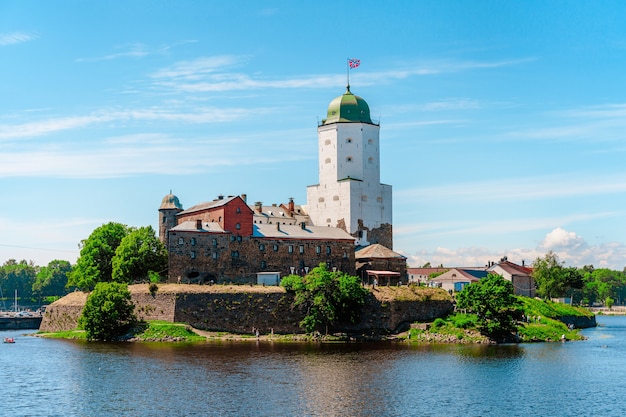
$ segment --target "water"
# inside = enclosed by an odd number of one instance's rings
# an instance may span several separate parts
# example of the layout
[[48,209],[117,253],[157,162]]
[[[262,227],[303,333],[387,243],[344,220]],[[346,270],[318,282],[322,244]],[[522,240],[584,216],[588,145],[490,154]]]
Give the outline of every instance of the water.
[[183,344],[102,344],[24,337],[21,331],[0,332],[0,337],[17,337],[16,344],[0,344],[0,413],[9,416],[380,416],[619,416],[625,414],[626,317],[598,316],[599,327],[583,331],[590,340],[579,342],[492,346],[377,344],[306,344],[232,343],[191,345]]

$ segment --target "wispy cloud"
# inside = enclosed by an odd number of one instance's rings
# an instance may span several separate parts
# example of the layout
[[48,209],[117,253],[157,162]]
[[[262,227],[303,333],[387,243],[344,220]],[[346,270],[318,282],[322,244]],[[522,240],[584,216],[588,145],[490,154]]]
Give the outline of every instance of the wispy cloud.
[[549,139],[560,141],[576,141],[592,139],[596,142],[601,141],[613,141],[618,140],[623,143],[626,126],[626,103],[613,103],[557,111],[547,112],[539,117],[546,117],[551,125],[520,129],[508,132],[506,136],[518,139],[544,140]]
[[423,104],[417,107],[419,110],[424,111],[458,110],[477,109],[481,108],[481,104],[477,100],[473,99],[461,98],[451,98]]
[[[57,132],[86,128],[93,125],[121,121],[164,121],[168,122],[201,124],[202,123],[220,123],[233,121],[243,117],[250,117],[250,109],[236,108],[227,108],[196,107],[189,111],[177,111],[161,108],[118,110],[105,110],[82,116],[73,116],[54,118],[19,124],[0,124],[0,141],[24,138],[33,138]],[[272,109],[261,109],[254,109],[254,114],[259,115],[270,113]]]
[[[0,149],[0,178],[21,177],[69,178],[116,178],[147,174],[184,175],[211,172],[215,172],[228,166],[257,165],[274,165],[291,161],[309,160],[316,157],[303,142],[300,147],[294,138],[307,138],[306,132],[301,130],[286,130],[261,133],[230,135],[220,134],[216,136],[184,137],[150,133],[134,134],[98,139],[81,136],[80,140],[36,146],[20,146],[13,149]],[[288,153],[284,153],[284,143],[288,139],[295,147]],[[242,148],[248,149],[245,154],[240,153]],[[174,165],[172,161],[185,161]]]
[[622,193],[626,191],[626,173],[617,173],[610,175],[557,175],[551,176],[497,179],[478,182],[458,183],[429,187],[421,187],[396,191],[397,198],[405,198],[425,200],[455,200],[488,202],[493,201],[507,201],[528,200],[546,198],[561,198],[575,196],[592,196],[609,194]]
[[155,48],[151,48],[143,43],[133,43],[119,46],[115,48],[117,52],[112,53],[101,56],[80,58],[76,59],[76,62],[92,62],[107,61],[125,58],[142,58],[151,55],[158,55],[167,54],[172,49],[181,45],[198,42],[194,40],[185,40]]
[[[183,92],[205,92],[228,91],[269,88],[275,89],[296,88],[316,88],[342,85],[345,80],[343,76],[335,74],[329,75],[312,74],[307,76],[282,79],[276,79],[264,77],[260,74],[249,75],[244,72],[234,70],[247,64],[253,57],[247,56],[224,55],[222,56],[204,57],[193,60],[179,62],[169,67],[153,72],[150,76],[158,86]],[[361,85],[368,85],[384,83],[410,77],[461,71],[484,68],[494,68],[519,64],[532,61],[533,57],[524,59],[484,62],[473,61],[459,62],[440,62],[424,63],[406,68],[380,72],[363,72],[358,75]],[[455,104],[451,101],[447,105],[468,106],[477,104],[469,102]]]
[[619,218],[624,216],[624,212],[607,211],[599,212],[576,214],[565,216],[561,215],[557,217],[542,217],[524,218],[518,217],[499,220],[483,219],[479,221],[475,220],[457,221],[441,221],[405,224],[399,223],[394,224],[394,235],[398,240],[411,239],[418,235],[420,239],[429,239],[450,236],[464,238],[478,235],[485,236],[493,235],[497,236],[508,235],[524,232],[540,231],[553,228],[557,225],[564,226],[574,223],[604,218]]
[[4,46],[22,43],[28,42],[37,39],[38,35],[30,33],[20,32],[14,32],[10,33],[6,33],[4,34],[0,33],[0,46]]

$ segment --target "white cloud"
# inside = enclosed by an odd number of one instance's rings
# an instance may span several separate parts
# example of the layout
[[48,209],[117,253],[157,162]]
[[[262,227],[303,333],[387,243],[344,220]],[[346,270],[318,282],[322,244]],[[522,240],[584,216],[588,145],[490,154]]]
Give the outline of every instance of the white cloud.
[[[345,79],[343,75],[310,75],[302,77],[286,79],[276,79],[264,78],[257,73],[253,76],[243,73],[229,71],[248,62],[251,58],[247,56],[222,55],[222,56],[204,57],[188,61],[182,61],[170,66],[154,72],[150,76],[157,86],[181,92],[209,92],[232,91],[269,88],[275,89],[296,88],[316,88],[343,85]],[[424,63],[403,69],[379,72],[364,72],[353,75],[359,78],[360,86],[375,85],[409,77],[463,71],[479,68],[492,68],[519,64],[532,60],[532,57],[527,59],[487,62],[466,61],[462,62],[440,62]],[[447,106],[460,106],[464,108],[477,105],[469,101],[457,103],[449,102]]]
[[626,244],[619,242],[610,242],[593,245],[587,244],[583,238],[574,232],[570,232],[561,228],[556,228],[547,234],[540,245],[535,248],[513,248],[491,249],[480,247],[462,247],[454,249],[441,247],[431,250],[421,250],[411,253],[400,252],[407,256],[407,263],[412,267],[423,266],[427,261],[433,266],[442,265],[446,267],[482,267],[490,261],[498,262],[504,256],[514,263],[531,266],[535,259],[545,256],[551,249],[566,266],[581,267],[585,265],[593,265],[597,268],[607,268],[621,271],[626,266]]
[[0,46],[4,46],[27,42],[34,40],[38,38],[38,36],[34,34],[21,32],[11,32],[13,33],[0,34]]
[[250,117],[250,114],[259,115],[270,113],[272,109],[257,108],[253,110],[241,108],[228,108],[194,107],[194,110],[177,112],[169,109],[150,108],[146,109],[112,110],[104,110],[84,116],[73,116],[53,118],[20,124],[6,124],[0,125],[0,140],[6,140],[24,138],[32,138],[61,131],[75,130],[88,127],[92,125],[120,121],[160,121],[190,123],[215,123],[230,122],[245,117]]
[[448,184],[443,186],[423,187],[399,190],[396,195],[402,198],[418,198],[422,201],[427,200],[437,201],[443,199],[456,201],[460,198],[469,201],[494,201],[513,200],[511,201],[550,198],[558,198],[576,196],[582,196],[605,195],[626,192],[626,176],[623,172],[615,174],[606,174],[601,176],[566,174],[536,177],[490,179],[485,181]]
[[584,239],[573,232],[569,232],[559,227],[558,227],[546,235],[541,245],[546,251],[575,250],[585,245]]

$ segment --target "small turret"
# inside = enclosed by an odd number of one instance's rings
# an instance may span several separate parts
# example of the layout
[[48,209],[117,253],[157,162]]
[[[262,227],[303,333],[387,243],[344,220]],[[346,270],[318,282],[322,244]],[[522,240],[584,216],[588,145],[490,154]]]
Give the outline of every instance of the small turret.
[[177,214],[184,210],[183,208],[177,196],[176,196],[171,192],[163,198],[159,210],[159,238],[164,245],[168,248],[168,234],[169,230],[177,225]]

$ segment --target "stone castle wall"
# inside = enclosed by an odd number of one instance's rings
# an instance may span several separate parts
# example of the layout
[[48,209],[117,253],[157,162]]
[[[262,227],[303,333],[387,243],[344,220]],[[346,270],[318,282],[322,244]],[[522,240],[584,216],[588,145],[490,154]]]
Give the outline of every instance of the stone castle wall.
[[[146,285],[134,285],[129,287],[138,318],[146,320],[161,320],[187,323],[198,329],[236,333],[251,333],[254,327],[264,334],[272,332],[286,334],[303,332],[298,323],[303,319],[303,313],[297,309],[292,308],[293,296],[279,287],[209,286],[162,284],[154,295],[149,293]],[[452,304],[448,297],[442,300],[409,298],[400,290],[392,287],[391,290],[400,292],[393,299],[381,299],[381,295],[373,292],[368,296],[360,324],[344,326],[329,330],[364,334],[385,334],[403,330],[411,323],[417,321],[431,321],[438,317],[444,317],[452,309]],[[75,296],[70,300],[61,299],[49,306],[45,314],[40,330],[45,332],[75,329],[86,299],[86,293],[73,293],[82,294],[82,298]]]

